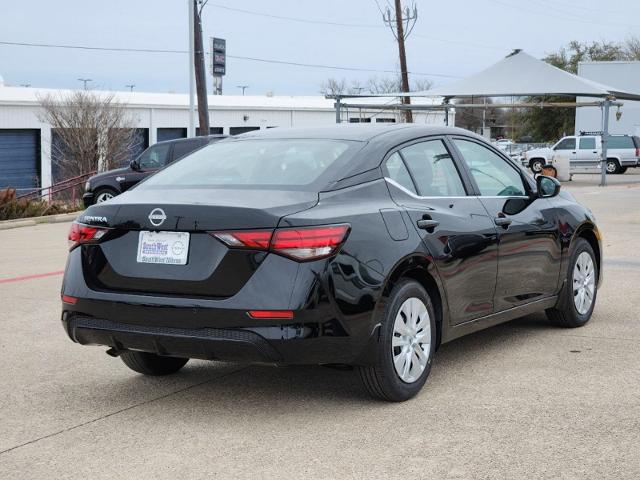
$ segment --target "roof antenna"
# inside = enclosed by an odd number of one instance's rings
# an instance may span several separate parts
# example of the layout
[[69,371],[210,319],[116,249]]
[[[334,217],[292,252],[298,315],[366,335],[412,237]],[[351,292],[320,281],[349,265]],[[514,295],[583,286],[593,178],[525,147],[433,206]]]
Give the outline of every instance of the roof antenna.
[[505,57],[506,58],[519,54],[521,51],[522,53],[522,49],[514,49],[510,54]]

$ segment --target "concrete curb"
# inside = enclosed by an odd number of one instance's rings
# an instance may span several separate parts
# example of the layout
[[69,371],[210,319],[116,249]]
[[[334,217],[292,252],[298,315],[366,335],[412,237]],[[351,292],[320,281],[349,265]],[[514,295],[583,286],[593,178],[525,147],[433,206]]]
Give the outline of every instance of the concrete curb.
[[44,223],[61,223],[73,221],[81,212],[53,215],[18,219],[10,220],[0,221],[0,230],[4,230],[28,226],[32,226]]

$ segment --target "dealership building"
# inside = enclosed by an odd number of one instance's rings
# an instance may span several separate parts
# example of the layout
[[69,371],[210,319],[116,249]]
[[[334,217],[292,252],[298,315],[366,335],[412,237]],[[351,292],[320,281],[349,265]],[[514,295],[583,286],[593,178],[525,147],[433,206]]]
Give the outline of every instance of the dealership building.
[[[597,61],[593,62],[580,62],[578,66],[578,76],[607,85],[613,85],[618,88],[630,92],[640,92],[640,61]],[[640,102],[624,100],[620,110],[621,114],[617,120],[614,108],[611,112],[611,118],[609,124],[610,132],[616,134],[640,135]],[[576,108],[575,133],[578,134],[582,131],[602,131],[602,113],[600,108],[593,107]],[[577,100],[586,102],[593,99],[580,98]]]
[[[64,179],[56,167],[56,162],[51,156],[51,143],[56,140],[56,132],[51,126],[41,121],[41,109],[39,99],[47,95],[63,96],[71,91],[48,89],[4,86],[0,76],[0,188],[12,187],[24,190],[49,186]],[[231,96],[225,95],[209,96],[209,102],[211,133],[220,133],[234,135],[254,130],[278,127],[303,127],[329,125],[336,122],[334,102],[321,96],[277,96],[268,94],[263,96]],[[132,157],[156,142],[179,138],[187,136],[189,98],[187,94],[135,92],[116,92],[116,100],[126,105],[132,117],[139,147]],[[344,109],[341,116],[343,122],[356,123],[392,123],[401,121],[401,114],[391,110],[359,109]],[[414,112],[414,122],[441,125],[445,122],[442,111]],[[377,98],[374,103],[393,102],[397,100]],[[419,103],[431,103],[430,99],[415,99]]]

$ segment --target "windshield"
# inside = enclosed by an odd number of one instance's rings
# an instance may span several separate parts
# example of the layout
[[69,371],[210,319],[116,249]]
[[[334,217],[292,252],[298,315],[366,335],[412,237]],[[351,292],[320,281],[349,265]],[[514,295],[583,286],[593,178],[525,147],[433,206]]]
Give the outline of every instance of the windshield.
[[336,163],[344,164],[351,157],[359,142],[318,139],[251,139],[253,140],[224,141],[209,145],[191,154],[148,179],[139,188],[145,188],[158,186],[169,187],[173,186],[214,187],[234,186],[241,187],[289,187],[296,189],[307,187],[327,177],[328,168]]

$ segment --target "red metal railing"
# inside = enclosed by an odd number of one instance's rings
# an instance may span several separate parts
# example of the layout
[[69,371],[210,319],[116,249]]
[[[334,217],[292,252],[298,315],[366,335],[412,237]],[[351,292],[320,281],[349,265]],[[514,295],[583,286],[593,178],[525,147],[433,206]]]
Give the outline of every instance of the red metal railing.
[[61,181],[50,186],[32,190],[28,193],[16,197],[16,199],[21,199],[34,197],[46,198],[49,202],[53,201],[54,195],[66,192],[71,191],[71,201],[75,206],[78,198],[77,193],[77,187],[82,185],[86,180],[88,178],[96,174],[96,170],[91,172],[87,173]]

